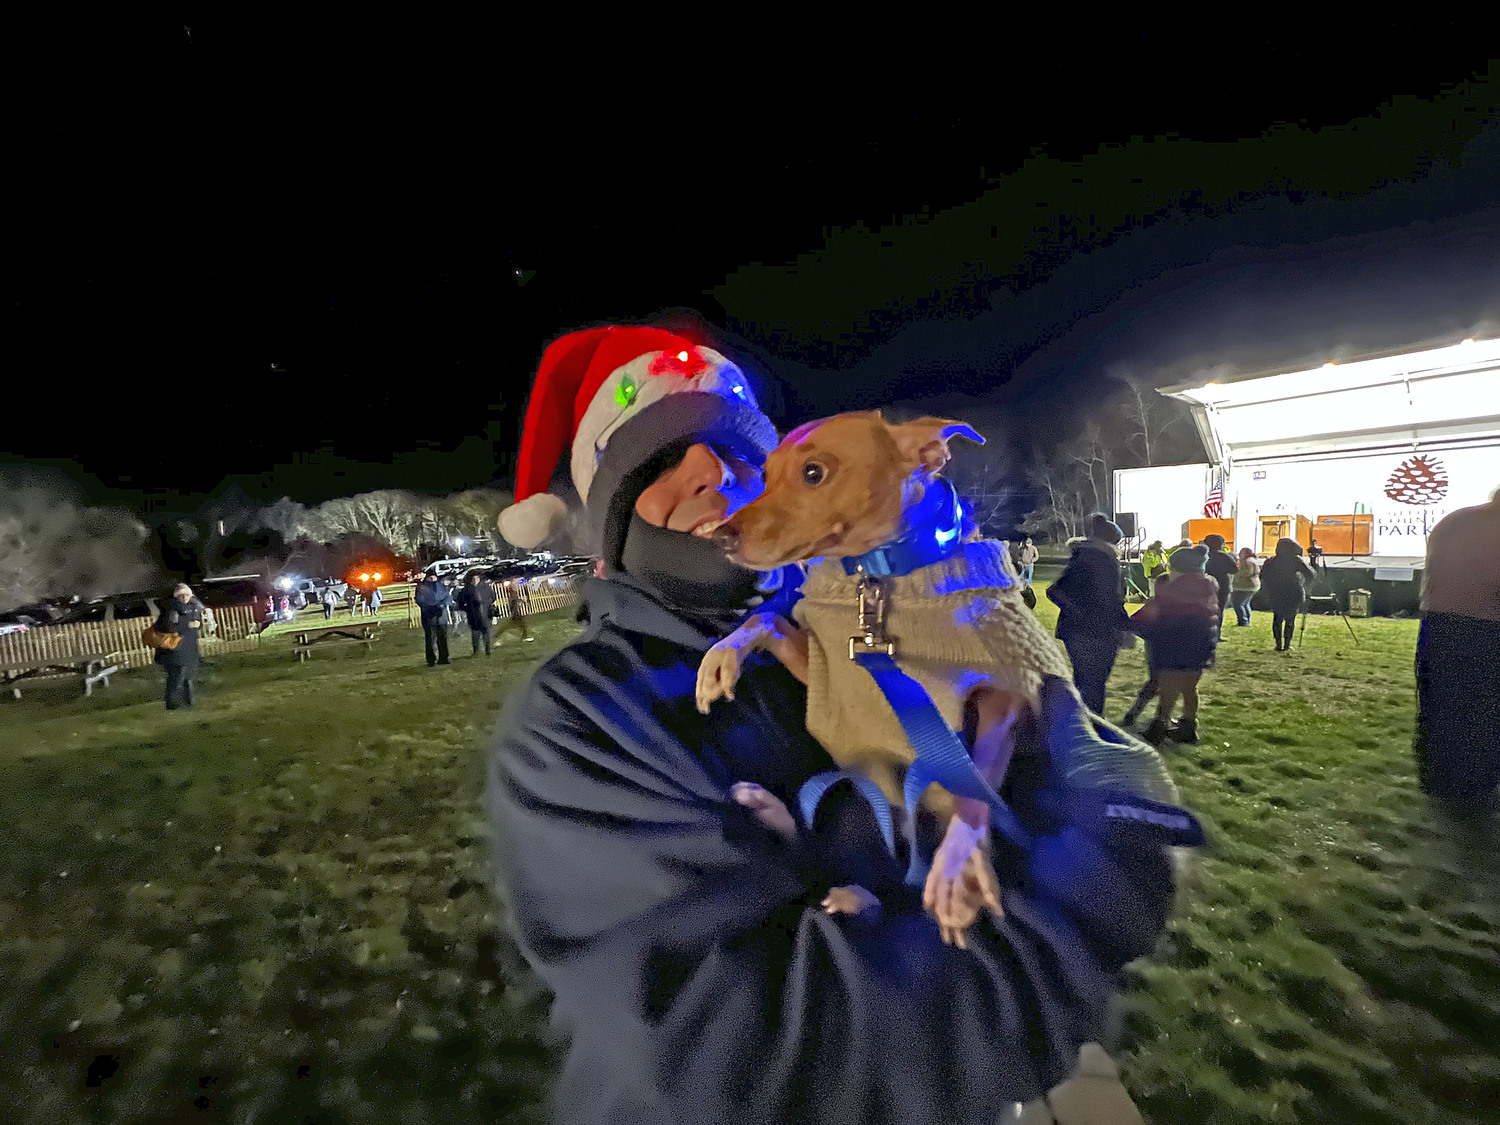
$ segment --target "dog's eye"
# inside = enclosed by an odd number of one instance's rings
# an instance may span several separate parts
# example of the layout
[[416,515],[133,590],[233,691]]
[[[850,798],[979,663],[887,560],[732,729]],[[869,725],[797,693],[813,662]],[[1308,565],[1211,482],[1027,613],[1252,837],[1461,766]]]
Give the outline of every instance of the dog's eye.
[[817,486],[824,480],[826,472],[825,467],[822,463],[815,461],[807,461],[802,468],[803,481],[811,486]]

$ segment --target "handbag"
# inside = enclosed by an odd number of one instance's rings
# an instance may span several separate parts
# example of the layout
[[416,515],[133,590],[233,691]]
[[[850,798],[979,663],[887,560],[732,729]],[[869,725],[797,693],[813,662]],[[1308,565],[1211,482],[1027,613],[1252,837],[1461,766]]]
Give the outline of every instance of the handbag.
[[149,627],[142,632],[142,641],[147,647],[170,651],[175,649],[181,644],[182,638],[180,634],[168,632],[160,632],[153,627]]

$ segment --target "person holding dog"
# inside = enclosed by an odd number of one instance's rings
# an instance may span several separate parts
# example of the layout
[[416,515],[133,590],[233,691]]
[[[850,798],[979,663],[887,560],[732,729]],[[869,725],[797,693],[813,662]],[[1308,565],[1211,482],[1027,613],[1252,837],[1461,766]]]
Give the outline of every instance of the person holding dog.
[[[606,575],[585,586],[583,636],[548,661],[510,708],[487,772],[497,882],[523,955],[553,993],[553,1024],[571,1039],[556,1095],[556,1119],[566,1123],[868,1122],[872,1125],[1017,1120],[1140,1122],[1100,1041],[1107,1033],[1110,992],[1124,963],[1150,951],[1170,912],[1176,874],[1169,851],[1146,822],[1106,829],[1043,819],[1031,851],[1000,856],[1005,916],[981,918],[965,952],[946,946],[915,895],[889,897],[875,914],[831,916],[819,903],[828,886],[893,877],[872,809],[852,791],[829,793],[814,833],[792,828],[789,811],[802,784],[833,762],[805,728],[806,687],[767,652],[747,656],[734,695],[704,714],[695,708],[696,672],[703,653],[754,609],[801,580],[795,566],[764,574],[732,565],[708,533],[761,492],[760,466],[777,439],[740,370],[715,350],[658,327],[608,327],[569,334],[547,348],[527,412],[513,505],[499,519],[508,541],[531,550],[564,526],[566,506],[546,488],[569,443],[573,482],[584,502]],[[1085,758],[1168,801],[1176,792],[1148,746],[1099,741],[1069,683],[1050,678],[1036,729],[1048,753],[1028,753],[1012,784],[1018,815],[1035,816]]]

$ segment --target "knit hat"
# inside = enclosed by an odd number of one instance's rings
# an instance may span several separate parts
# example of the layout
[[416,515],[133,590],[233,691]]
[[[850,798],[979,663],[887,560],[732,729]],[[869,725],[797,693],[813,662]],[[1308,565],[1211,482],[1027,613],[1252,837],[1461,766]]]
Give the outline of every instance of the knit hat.
[[1205,573],[1208,551],[1205,547],[1201,546],[1178,549],[1171,554],[1168,561],[1170,570],[1174,573]]
[[1303,554],[1302,546],[1294,539],[1284,537],[1279,539],[1275,549],[1275,555],[1283,557],[1290,556],[1299,556]]
[[722,453],[737,455],[759,469],[777,442],[774,428],[764,416],[718,394],[686,391],[667,395],[631,417],[615,431],[596,468],[587,508],[593,541],[608,569],[620,567],[625,535],[636,500],[655,478],[680,460],[690,446],[702,442]]
[[[574,487],[587,505],[604,452],[623,432],[624,424],[671,396],[690,392],[715,397],[723,407],[714,411],[719,427],[741,435],[762,459],[778,442],[774,427],[760,412],[744,373],[722,355],[675,332],[651,326],[606,326],[571,333],[553,342],[544,352],[525,417],[516,475],[515,503],[500,513],[498,524],[503,537],[519,548],[534,549],[559,530],[568,516],[565,503],[547,490],[565,449],[571,446],[570,470]],[[633,429],[634,440],[651,442],[650,427]]]
[[193,593],[192,589],[185,583],[179,583],[174,588],[172,593],[174,597],[180,594],[185,593],[191,597]]
[[1225,545],[1225,540],[1223,536],[1216,534],[1211,534],[1204,537],[1202,544],[1207,547],[1210,552],[1216,552],[1222,550]]
[[1089,534],[1091,538],[1103,540],[1112,543],[1117,543],[1125,537],[1122,529],[1115,523],[1102,514],[1095,513],[1091,518],[1089,528]]

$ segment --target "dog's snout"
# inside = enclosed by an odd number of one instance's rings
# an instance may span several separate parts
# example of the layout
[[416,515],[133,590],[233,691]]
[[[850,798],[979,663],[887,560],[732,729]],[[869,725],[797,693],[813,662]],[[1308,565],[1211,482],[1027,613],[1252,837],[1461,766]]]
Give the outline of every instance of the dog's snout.
[[740,538],[740,530],[731,522],[723,525],[713,532],[712,539],[716,546],[725,551],[731,551],[738,546]]

